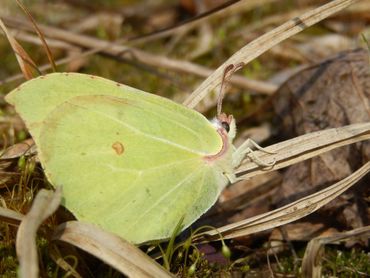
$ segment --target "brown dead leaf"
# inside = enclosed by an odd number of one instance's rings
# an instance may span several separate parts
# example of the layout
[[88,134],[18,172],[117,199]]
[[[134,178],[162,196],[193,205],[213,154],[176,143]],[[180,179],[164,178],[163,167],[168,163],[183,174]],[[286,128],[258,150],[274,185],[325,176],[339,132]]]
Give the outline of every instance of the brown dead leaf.
[[338,231],[332,228],[327,229],[322,223],[300,222],[302,223],[294,223],[286,225],[280,228],[275,228],[272,232],[269,238],[271,240],[275,240],[281,241],[285,240],[294,241],[308,241],[315,237],[320,236],[325,233],[328,237],[328,233],[332,234]]
[[22,156],[31,156],[36,154],[36,147],[34,144],[32,139],[27,139],[22,142],[14,145],[12,145],[8,148],[0,152],[0,188],[4,188],[10,186],[8,185],[13,184],[11,187],[18,182],[19,177],[20,173],[16,171],[18,159]]
[[36,153],[35,147],[33,139],[30,139],[32,138],[24,140],[24,141],[11,146],[3,151],[0,155],[0,160],[4,160],[18,158],[24,155],[31,155]]
[[271,201],[279,188],[281,181],[281,175],[276,171],[270,172],[264,175],[260,175],[248,180],[244,180],[225,189],[222,194],[222,198],[220,198],[220,202],[216,208],[222,212],[229,212],[236,211],[237,213],[228,218],[228,222],[230,223],[242,220],[252,216],[266,212],[270,209]]
[[[332,58],[303,70],[287,81],[277,92],[274,103],[274,108],[281,124],[279,134],[286,136],[293,137],[327,128],[333,128],[361,122],[370,122],[370,75],[369,56],[367,51],[360,49],[344,52]],[[320,155],[308,161],[291,166],[284,174],[280,195],[280,203],[286,203],[316,191],[349,175],[359,166],[370,159],[370,141],[363,142],[340,148]],[[351,198],[356,194],[356,208],[351,208],[358,213],[350,213],[348,208],[342,213],[342,224],[354,228],[363,226],[364,216],[359,213],[359,207],[365,206],[360,195],[367,195],[366,190],[355,189],[356,191],[340,197],[345,199],[350,203],[337,202],[330,204],[332,214],[334,209],[353,202]],[[330,211],[324,210],[325,217],[331,217]]]
[[[350,49],[355,44],[354,40],[350,39],[350,38],[343,35],[335,34],[327,34],[318,37],[312,38],[308,41],[300,44],[296,46],[297,50],[310,62],[318,62],[321,60],[326,58],[333,53],[336,53]],[[321,47],[316,47],[319,45]]]

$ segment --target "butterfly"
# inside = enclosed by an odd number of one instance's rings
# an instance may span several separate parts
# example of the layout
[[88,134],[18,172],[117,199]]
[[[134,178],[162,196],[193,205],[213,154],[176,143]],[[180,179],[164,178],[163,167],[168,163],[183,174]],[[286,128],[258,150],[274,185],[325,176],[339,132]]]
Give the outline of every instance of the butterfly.
[[236,180],[234,170],[250,150],[248,141],[237,149],[231,144],[236,132],[235,119],[220,112],[215,120],[210,121],[196,111],[168,99],[96,76],[74,73],[53,73],[27,81],[6,96],[6,101],[15,106],[16,111],[23,119],[38,148],[38,155],[47,178],[54,187],[63,186],[63,204],[79,220],[92,223],[116,234],[135,244],[169,238],[181,218],[184,229],[189,226],[213,205],[226,185]]

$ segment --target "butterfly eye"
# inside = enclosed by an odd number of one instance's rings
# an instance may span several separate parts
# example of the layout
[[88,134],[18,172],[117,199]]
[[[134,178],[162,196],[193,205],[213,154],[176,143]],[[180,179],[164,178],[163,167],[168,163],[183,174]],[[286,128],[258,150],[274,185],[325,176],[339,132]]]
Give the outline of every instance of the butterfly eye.
[[229,132],[230,128],[229,124],[227,122],[224,121],[221,123],[222,127],[227,131],[225,132]]

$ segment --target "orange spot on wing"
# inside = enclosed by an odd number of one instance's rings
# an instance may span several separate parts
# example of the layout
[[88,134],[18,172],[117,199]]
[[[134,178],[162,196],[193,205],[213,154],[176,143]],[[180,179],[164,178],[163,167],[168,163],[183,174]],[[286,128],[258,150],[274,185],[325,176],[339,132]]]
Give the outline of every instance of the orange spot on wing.
[[113,148],[117,155],[122,155],[124,151],[124,147],[122,143],[117,141],[118,142],[114,142],[112,145],[112,149]]

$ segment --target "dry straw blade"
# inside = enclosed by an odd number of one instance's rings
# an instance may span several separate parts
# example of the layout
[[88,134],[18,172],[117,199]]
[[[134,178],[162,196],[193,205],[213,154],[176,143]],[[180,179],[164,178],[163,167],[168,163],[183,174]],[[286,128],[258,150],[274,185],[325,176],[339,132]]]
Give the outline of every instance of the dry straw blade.
[[102,260],[124,274],[130,277],[156,277],[160,278],[175,277],[167,271],[139,249],[130,243],[115,235],[107,232],[91,224],[75,221],[71,221],[60,225],[56,230],[54,236],[54,240],[58,240],[66,242],[78,247]]
[[276,170],[308,159],[336,148],[357,142],[370,139],[370,123],[359,123],[337,128],[318,131],[307,134],[266,147],[265,152],[258,150],[253,153],[255,157],[264,162],[268,162],[275,161],[273,168],[269,169],[259,167],[254,161],[247,160],[238,168],[237,172],[238,178],[250,178],[256,175],[262,174],[270,170]]
[[16,58],[21,69],[24,77],[27,79],[32,79],[33,77],[33,73],[37,68],[36,64],[33,61],[22,47],[14,38],[7,29],[0,17],[0,29],[2,29],[6,36],[16,56]]
[[184,104],[189,107],[193,108],[209,93],[220,86],[224,70],[230,64],[248,63],[268,50],[282,41],[296,34],[310,26],[343,9],[356,2],[358,0],[334,0],[327,4],[313,10],[309,11],[298,17],[293,18],[284,24],[261,36],[245,46],[233,55],[215,71],[185,100]]
[[355,184],[370,171],[370,162],[368,162],[351,175],[327,188],[291,203],[285,206],[269,212],[218,228],[217,231],[204,232],[198,240],[204,241],[210,237],[213,239],[219,239],[219,234],[220,232],[225,239],[244,236],[273,228],[292,222],[310,214],[317,210],[331,201]]
[[321,263],[323,260],[324,252],[324,248],[326,244],[330,244],[339,242],[356,237],[370,237],[370,226],[363,227],[341,233],[336,234],[332,236],[326,237],[318,237],[311,240],[308,244],[303,258],[302,265],[302,277],[308,277],[317,278],[321,277],[321,271],[322,267]]
[[[93,225],[75,221],[62,223],[55,231],[53,239],[67,242],[88,252],[130,277],[174,277],[167,271],[136,247],[116,235],[106,232]],[[36,197],[29,213],[25,216],[8,209],[1,208],[0,213],[1,217],[10,223],[22,221],[18,229],[16,246],[18,259],[20,264],[20,277],[39,277],[39,267],[36,242],[36,234],[39,227],[59,206],[61,198],[61,190],[59,186],[55,192],[45,190],[41,190]],[[60,262],[58,256],[55,255],[56,261]],[[75,271],[72,268],[70,272]]]
[[49,61],[51,66],[52,66],[53,71],[56,71],[56,66],[50,49],[42,33],[38,27],[34,19],[31,14],[28,10],[23,4],[20,0],[16,0],[16,1],[18,5],[23,11],[27,16],[29,20],[32,24],[34,29],[39,37],[44,47]]
[[24,216],[22,214],[10,209],[0,207],[0,220],[5,222],[9,224],[15,225],[19,225],[19,224],[23,219]]
[[[357,142],[370,139],[370,123],[362,123],[358,124],[354,124],[339,128],[330,129],[311,133],[267,147],[265,150],[276,154],[271,154],[261,151],[256,151],[254,154],[261,160],[267,162],[275,160],[277,162],[272,169],[263,169],[251,161],[245,162],[238,171],[240,178],[247,178],[273,170],[288,166],[307,159],[336,148]],[[369,162],[350,176],[335,184],[319,192],[301,199],[286,206],[273,211],[229,225],[219,228],[218,231],[222,233],[225,238],[233,238],[247,235],[286,224],[301,218],[315,211],[331,201],[353,185],[369,171],[370,167]],[[204,233],[204,236],[211,236],[215,239],[218,239],[218,233],[214,231]]]
[[39,277],[38,259],[36,241],[36,234],[39,227],[48,217],[54,213],[59,206],[62,195],[61,188],[57,188],[55,192],[42,189],[37,195],[29,212],[23,219],[18,229],[16,243],[17,256],[20,264],[20,277],[36,278]]

